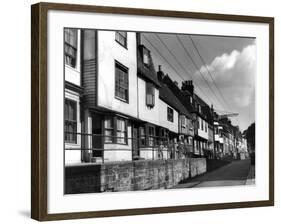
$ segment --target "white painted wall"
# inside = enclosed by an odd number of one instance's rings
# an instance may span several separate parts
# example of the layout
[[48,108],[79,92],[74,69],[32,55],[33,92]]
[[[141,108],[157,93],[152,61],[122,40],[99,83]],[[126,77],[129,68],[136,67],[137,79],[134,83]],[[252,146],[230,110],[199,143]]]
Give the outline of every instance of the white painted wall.
[[159,90],[157,89],[155,89],[155,104],[153,108],[147,106],[146,103],[146,83],[142,78],[138,78],[138,99],[139,97],[138,104],[138,110],[139,108],[138,114],[138,118],[145,121],[149,122],[156,125],[160,125],[159,113],[160,109],[159,96]]
[[[203,119],[199,117],[198,116],[199,122],[198,135],[203,138],[207,140],[208,140],[208,128],[207,126],[207,131],[205,131],[205,129],[206,121]],[[201,128],[201,122],[203,122],[203,131]]]
[[[179,115],[177,111],[172,107],[170,106],[165,102],[160,99],[158,99],[159,105],[159,121],[160,126],[164,127],[168,129],[173,132],[178,133],[179,129]],[[173,122],[168,121],[167,116],[167,107],[168,107],[172,108],[174,112],[173,113]]]
[[81,43],[80,45],[81,37],[81,32],[82,31],[78,30],[77,37],[77,56],[76,67],[74,68],[66,64],[65,65],[65,80],[74,84],[78,86],[80,86],[81,74],[80,62],[81,54]]
[[[80,133],[81,133],[81,129],[80,112],[80,103],[79,94],[73,91],[66,89],[65,90],[65,98],[72,100],[73,100],[76,102],[77,110],[77,132]],[[67,165],[77,163],[81,163],[81,151],[79,150],[65,150],[65,164]],[[77,137],[77,142],[76,144],[72,143],[65,143],[65,148],[81,148],[81,137],[79,134]]]
[[[109,31],[98,31],[98,98],[97,102],[99,106],[112,110],[120,112],[137,118],[137,92],[136,90],[137,82],[136,41],[136,33],[127,32],[127,49],[122,46],[117,42],[115,40],[115,32]],[[129,103],[124,102],[115,98],[115,60],[116,60],[128,68],[129,90]]]

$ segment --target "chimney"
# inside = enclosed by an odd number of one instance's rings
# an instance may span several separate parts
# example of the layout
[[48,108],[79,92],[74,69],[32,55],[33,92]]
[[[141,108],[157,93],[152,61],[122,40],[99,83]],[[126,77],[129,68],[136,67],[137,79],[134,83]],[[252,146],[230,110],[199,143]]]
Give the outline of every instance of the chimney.
[[141,45],[141,34],[138,32],[136,32],[136,41],[137,47]]
[[194,92],[194,88],[193,81],[191,80],[187,80],[182,82],[182,88],[181,86],[182,91],[189,91],[192,95],[193,97]]
[[159,65],[158,68],[157,77],[160,82],[162,82],[163,78],[164,78],[164,74],[162,70],[161,69],[161,65]]

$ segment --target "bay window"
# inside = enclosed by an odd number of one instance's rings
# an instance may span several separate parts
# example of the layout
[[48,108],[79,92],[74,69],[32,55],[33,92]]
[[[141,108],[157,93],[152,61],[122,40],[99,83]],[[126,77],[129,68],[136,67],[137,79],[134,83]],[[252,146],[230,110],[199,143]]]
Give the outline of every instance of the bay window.
[[70,143],[77,143],[77,105],[76,101],[65,99],[64,115],[65,117],[64,127],[65,133],[65,142]]
[[74,68],[76,67],[77,61],[77,29],[73,29],[65,28],[64,31],[64,36],[65,40],[64,40],[65,58],[65,63],[70,66]]
[[124,119],[116,116],[112,117],[106,117],[104,121],[104,143],[112,143],[123,144],[127,144],[127,120]]
[[104,138],[105,143],[111,143],[113,142],[114,130],[113,122],[113,118],[109,117],[106,117],[104,123],[105,121],[104,126],[104,130],[105,140]]

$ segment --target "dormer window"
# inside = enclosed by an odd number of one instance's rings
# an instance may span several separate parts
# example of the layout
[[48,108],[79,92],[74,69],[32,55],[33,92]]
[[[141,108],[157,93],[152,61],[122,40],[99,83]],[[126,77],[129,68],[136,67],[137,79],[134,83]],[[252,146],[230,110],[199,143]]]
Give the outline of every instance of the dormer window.
[[174,112],[172,108],[168,107],[167,108],[167,119],[168,121],[173,122],[173,116]]
[[154,83],[148,82],[146,82],[146,105],[149,107],[154,107],[155,103],[155,88],[153,84]]
[[149,62],[150,64],[149,59],[149,50],[147,48],[143,47],[143,52],[142,50],[143,56],[143,61],[144,65],[149,66]]
[[126,48],[127,48],[127,32],[117,31],[116,30],[115,36],[115,40],[121,45]]

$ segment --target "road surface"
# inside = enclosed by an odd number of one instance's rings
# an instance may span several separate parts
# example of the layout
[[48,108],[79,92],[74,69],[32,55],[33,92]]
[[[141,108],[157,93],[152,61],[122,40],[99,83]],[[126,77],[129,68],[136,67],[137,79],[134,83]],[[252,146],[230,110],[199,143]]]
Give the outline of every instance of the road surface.
[[202,187],[223,186],[227,186],[244,185],[250,182],[247,182],[247,177],[249,176],[250,166],[251,168],[250,161],[250,160],[246,159],[248,160],[242,160],[234,161],[220,168],[213,171],[191,179],[174,187],[175,188],[183,188]]

